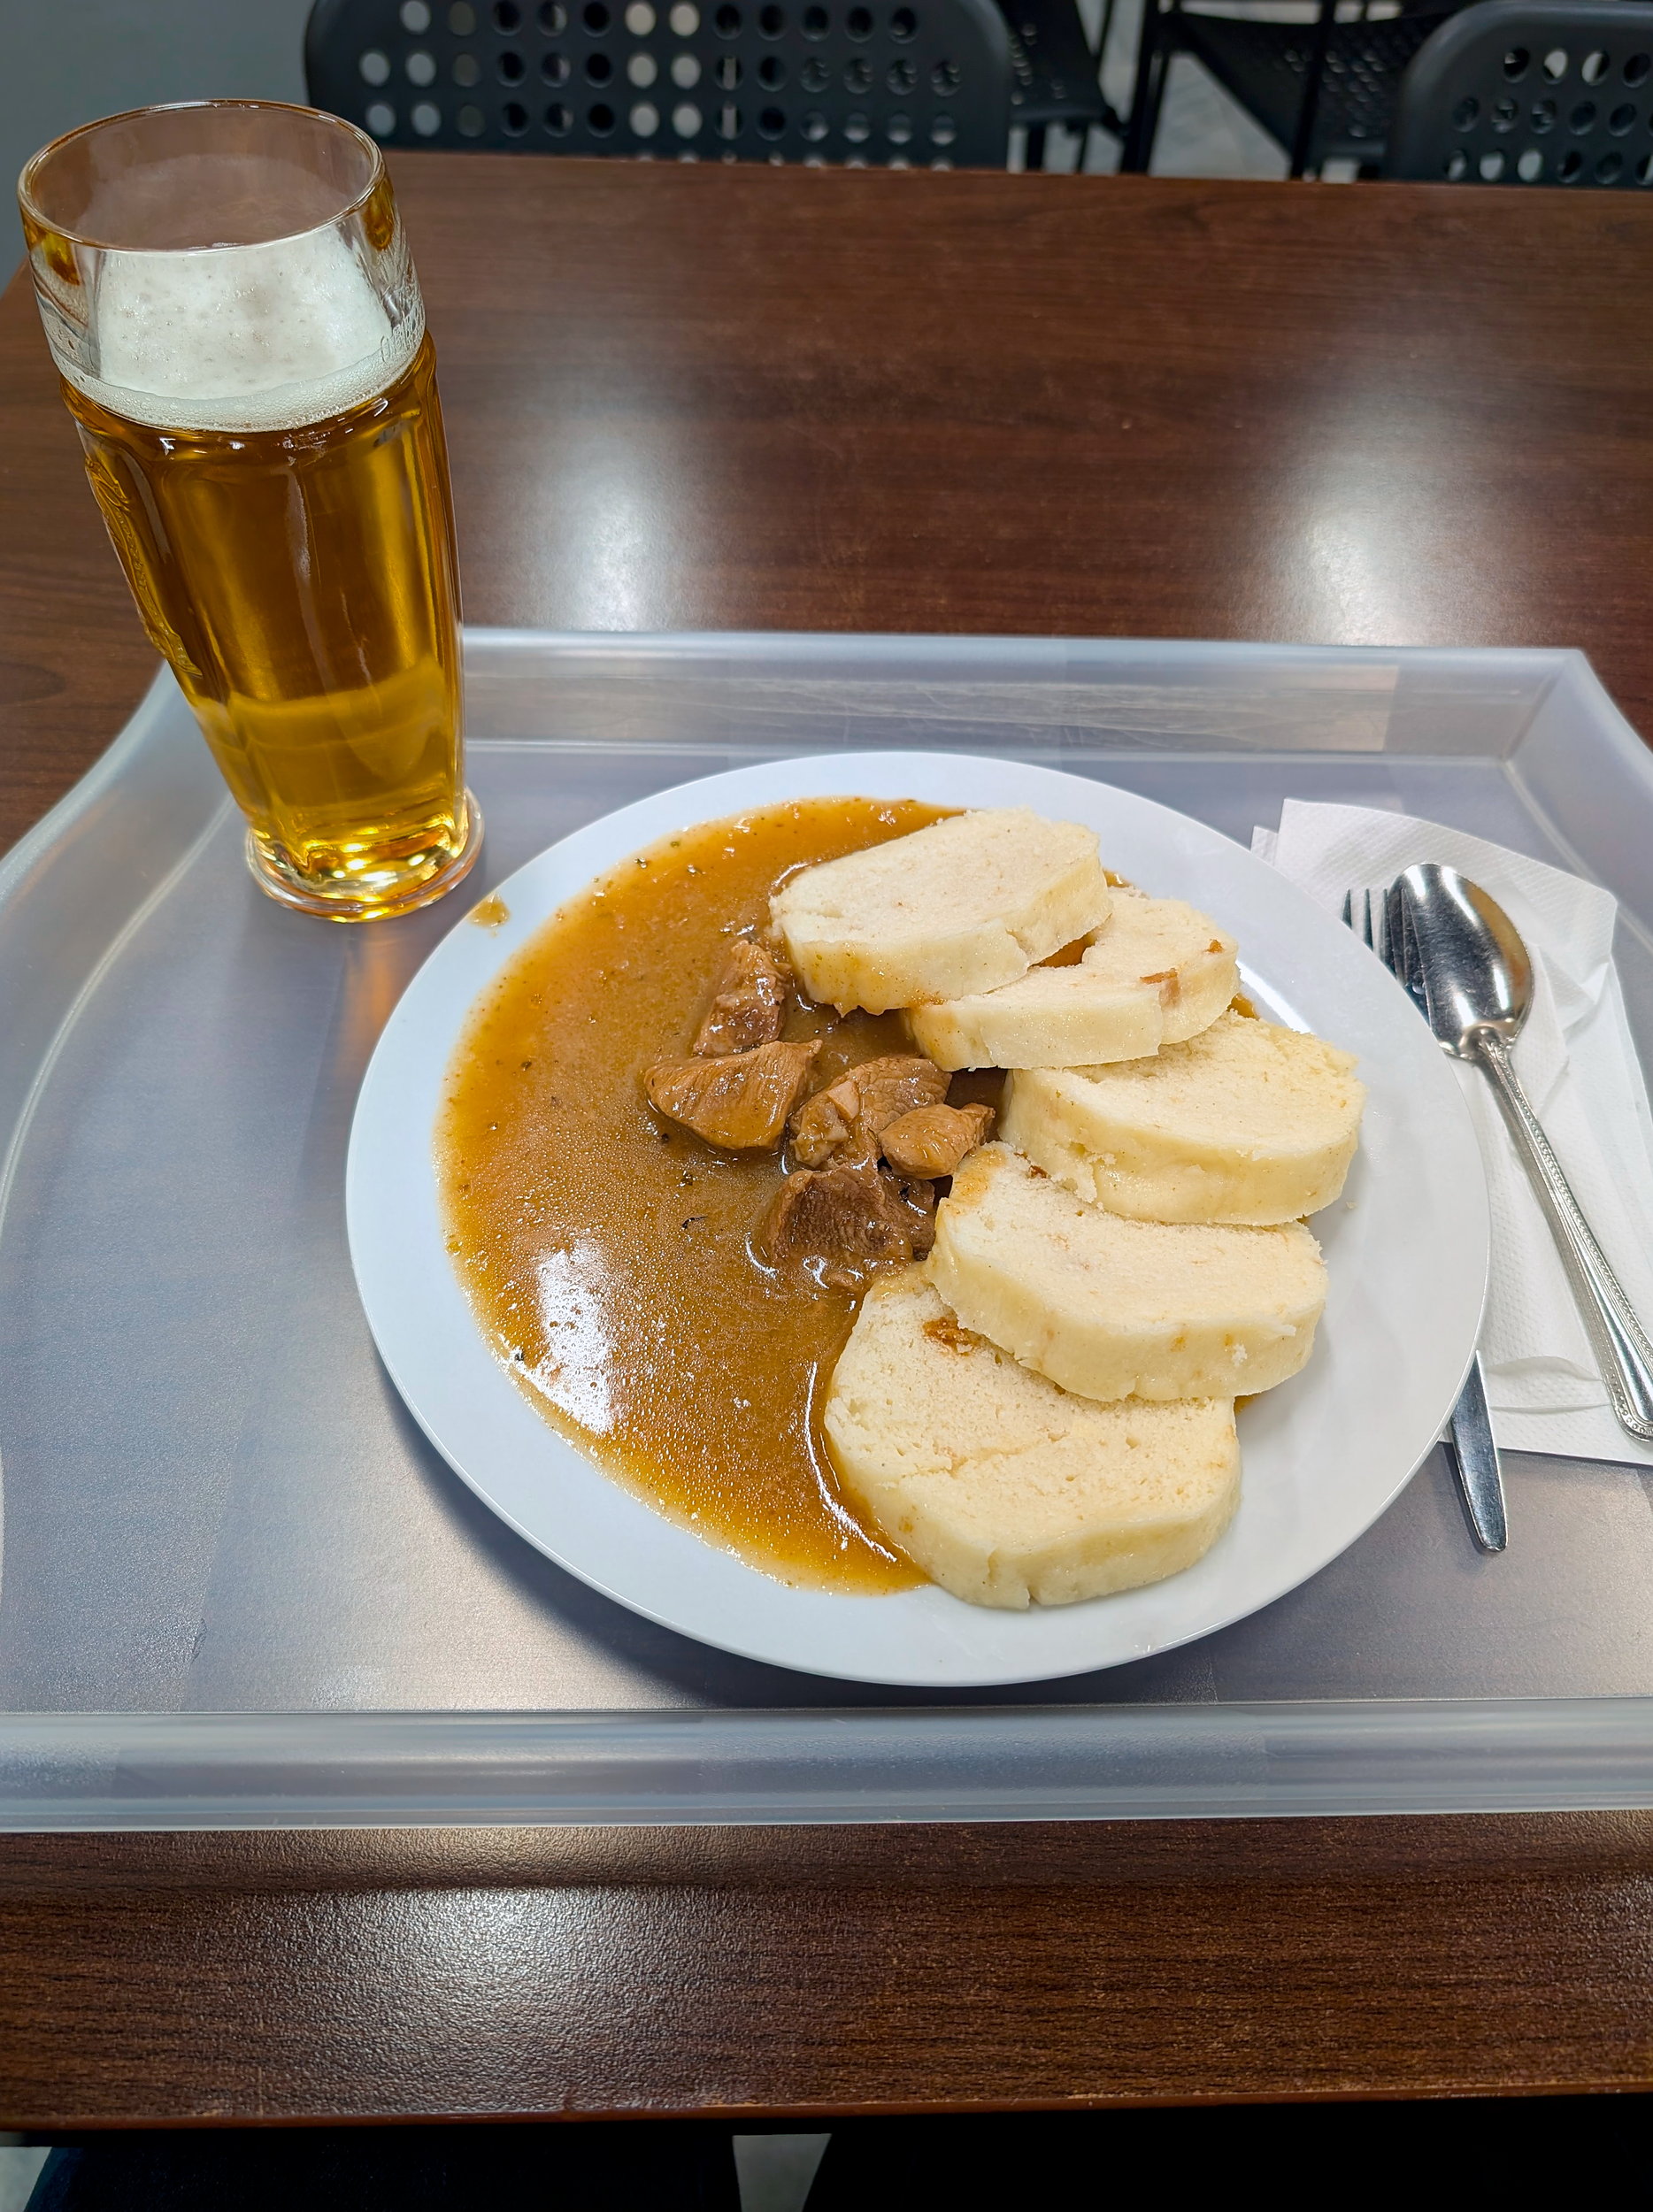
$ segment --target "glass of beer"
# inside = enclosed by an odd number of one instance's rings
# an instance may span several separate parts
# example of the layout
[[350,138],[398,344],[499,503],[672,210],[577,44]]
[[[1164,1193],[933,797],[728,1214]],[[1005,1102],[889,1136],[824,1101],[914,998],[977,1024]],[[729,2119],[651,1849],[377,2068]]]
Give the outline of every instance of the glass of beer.
[[466,874],[481,846],[481,819],[463,783],[458,595],[447,454],[423,305],[380,149],[344,120],[267,102],[218,101],[139,111],[83,127],[48,146],[24,168],[19,192],[38,303],[94,490],[150,637],[172,667],[248,825],[247,859],[260,887],[288,906],[341,921],[390,917],[437,899]]

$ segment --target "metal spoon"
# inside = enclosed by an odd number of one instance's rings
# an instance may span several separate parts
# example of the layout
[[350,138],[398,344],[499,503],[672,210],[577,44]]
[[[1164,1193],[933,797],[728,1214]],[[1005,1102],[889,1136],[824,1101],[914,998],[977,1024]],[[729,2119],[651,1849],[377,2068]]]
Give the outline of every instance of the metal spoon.
[[1449,1053],[1480,1066],[1488,1079],[1553,1233],[1617,1417],[1628,1433],[1653,1443],[1653,1347],[1587,1222],[1512,1066],[1510,1049],[1526,1020],[1534,996],[1532,963],[1512,922],[1489,894],[1449,866],[1430,863],[1408,868],[1398,880],[1403,926],[1410,933],[1408,972],[1421,987],[1426,1013],[1436,1038]]
[[[1446,1445],[1473,1541],[1487,1554],[1502,1554],[1508,1542],[1508,1520],[1500,1457],[1493,1435],[1480,1355],[1477,1351],[1449,1421]],[[1408,992],[1421,1016],[1427,1018],[1420,979],[1413,972],[1417,964],[1413,930],[1407,926],[1398,884],[1373,897],[1370,889],[1346,893],[1342,917]]]

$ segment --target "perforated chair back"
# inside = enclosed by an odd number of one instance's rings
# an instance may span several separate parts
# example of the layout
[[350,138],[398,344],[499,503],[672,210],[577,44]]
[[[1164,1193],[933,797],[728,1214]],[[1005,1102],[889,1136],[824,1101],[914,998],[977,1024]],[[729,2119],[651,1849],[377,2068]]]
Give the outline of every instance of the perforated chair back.
[[1394,178],[1487,183],[1611,188],[1653,185],[1653,7],[1635,0],[1553,0],[1550,5],[1525,5],[1522,0],[1486,0],[1448,20],[1419,50],[1402,81],[1385,173]]
[[994,0],[880,0],[879,4],[759,4],[750,0],[316,0],[306,31],[306,71],[311,103],[357,122],[386,144],[642,157],[899,166],[1004,166],[1008,147],[1011,78],[1009,35]]
[[1225,91],[1288,152],[1292,177],[1325,170],[1327,161],[1353,162],[1361,174],[1375,173],[1382,164],[1401,77],[1419,49],[1463,0],[1320,0],[1306,17],[1282,22],[1273,0],[1215,0],[1214,11],[1203,0],[1149,0],[1139,55],[1137,84],[1122,165],[1129,171],[1149,167],[1172,58],[1180,52],[1193,56]]

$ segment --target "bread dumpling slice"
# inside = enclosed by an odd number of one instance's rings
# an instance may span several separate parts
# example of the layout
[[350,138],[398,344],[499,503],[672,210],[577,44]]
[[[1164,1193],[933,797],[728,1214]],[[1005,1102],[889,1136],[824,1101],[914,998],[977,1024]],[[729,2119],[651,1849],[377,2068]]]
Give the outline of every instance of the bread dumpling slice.
[[[1134,987],[1156,993],[1162,1010],[1162,1045],[1181,1042],[1203,1031],[1226,1010],[1239,988],[1236,941],[1205,914],[1180,900],[1151,897],[1130,885],[1115,887],[1113,911],[1082,955],[1082,969],[1117,987]],[[1108,1055],[1109,1059],[1133,1056]]]
[[1151,1054],[1158,1049],[1164,1028],[1158,991],[1139,986],[1119,987],[1080,964],[1036,968],[1004,988],[910,1010],[907,1023],[917,1048],[942,1069],[1064,1067]]
[[912,1010],[908,1020],[918,1048],[942,1069],[1074,1067],[1137,1058],[1196,1034],[1227,1008],[1238,987],[1235,941],[1204,915],[1180,900],[1154,899],[1131,887],[1115,887],[1112,910],[1075,965],[1035,969],[1002,989]]
[[1355,1153],[1365,1094],[1352,1056],[1317,1037],[1230,1012],[1183,1044],[1165,1047],[1153,1057],[1111,1065],[1018,1071],[1007,1085],[1000,1126],[1003,1139],[1080,1195],[1114,1212],[1145,1221],[1264,1225],[1300,1219],[1331,1203],[1341,1193]]
[[945,818],[906,836],[801,872],[773,896],[772,915],[804,992],[818,1003],[880,1012],[996,988],[1097,927],[1111,912],[1111,899],[1094,833],[1076,824],[1051,821],[1025,808],[977,810]]
[[957,1324],[917,1266],[873,1281],[833,1377],[823,1418],[834,1463],[847,1494],[934,1581],[968,1603],[1012,1609],[1067,1603],[1152,1583],[1195,1563],[1226,1529],[1240,1496],[1240,1456],[1230,1400],[1101,1405],[1067,1394]]
[[1003,1144],[992,1144],[967,1156],[937,1210],[928,1278],[959,1321],[1067,1391],[1103,1402],[1133,1395],[1157,1400],[1255,1394],[1288,1379],[1308,1361],[1326,1294],[1326,1270],[1316,1239],[1298,1223],[1266,1229],[1172,1225],[1131,1220],[1086,1204]]

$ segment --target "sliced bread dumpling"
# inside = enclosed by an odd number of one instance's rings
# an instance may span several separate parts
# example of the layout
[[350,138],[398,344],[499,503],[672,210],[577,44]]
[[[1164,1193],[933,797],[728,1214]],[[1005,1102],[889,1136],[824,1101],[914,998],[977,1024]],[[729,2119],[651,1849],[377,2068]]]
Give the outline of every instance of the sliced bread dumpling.
[[847,1494],[934,1580],[967,1603],[1009,1608],[1071,1602],[1154,1582],[1193,1564],[1226,1528],[1239,1498],[1240,1458],[1230,1400],[1100,1404],[1067,1394],[957,1324],[917,1266],[873,1283],[833,1377],[823,1418],[833,1460]]
[[1111,895],[1098,857],[1096,834],[1079,825],[1047,820],[1026,808],[976,810],[945,818],[903,838],[803,871],[788,881],[771,901],[772,915],[803,988],[817,1003],[880,1012],[997,988],[1098,926],[1111,911]]
[[967,1156],[937,1210],[928,1278],[959,1321],[1069,1392],[1104,1402],[1132,1395],[1157,1400],[1255,1394],[1288,1379],[1308,1361],[1326,1294],[1326,1270],[1316,1239],[1298,1223],[1265,1229],[1134,1221],[1087,1204],[1003,1144],[992,1144]]
[[1317,1037],[1226,1012],[1198,1035],[1147,1058],[1116,1064],[1018,1071],[1007,1085],[1000,1126],[1005,1141],[1080,1196],[1113,1212],[1145,1221],[1263,1225],[1297,1220],[1331,1203],[1341,1193],[1357,1147],[1365,1094],[1353,1056]]
[[1115,887],[1112,910],[1075,965],[1034,969],[1017,981],[995,991],[912,1009],[908,1020],[918,1048],[943,1069],[1073,1067],[1134,1059],[1196,1034],[1226,1010],[1238,987],[1235,941],[1203,914],[1181,901],[1153,899],[1131,887]]
[[[1153,991],[1160,1001],[1163,1045],[1182,1042],[1207,1028],[1228,1007],[1239,987],[1236,941],[1209,917],[1180,900],[1152,897],[1131,886],[1115,887],[1113,911],[1082,955],[1082,969],[1115,987]],[[1110,1060],[1134,1056],[1111,1054],[1097,1056]]]
[[1164,1022],[1157,992],[1139,987],[1119,988],[1080,964],[1037,968],[1003,989],[910,1010],[907,1022],[917,1048],[942,1069],[1064,1067],[1153,1053],[1158,1049]]

